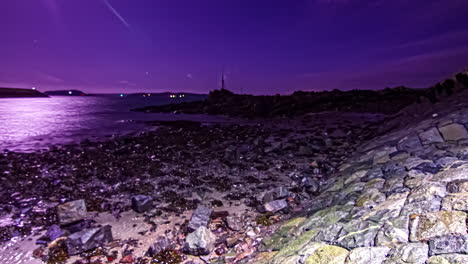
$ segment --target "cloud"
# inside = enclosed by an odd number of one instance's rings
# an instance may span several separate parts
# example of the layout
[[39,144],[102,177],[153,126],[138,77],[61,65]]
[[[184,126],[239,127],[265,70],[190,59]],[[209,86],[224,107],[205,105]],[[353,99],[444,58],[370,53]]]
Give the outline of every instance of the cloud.
[[131,86],[135,86],[138,84],[129,81],[127,80],[122,80],[118,82],[121,84]]
[[103,1],[108,8],[120,21],[126,28],[130,29],[130,25],[129,24],[120,14],[109,2],[108,0],[103,0]]
[[393,47],[395,49],[401,49],[410,48],[440,44],[448,44],[453,45],[454,43],[463,42],[468,42],[468,29],[462,29],[464,30],[454,31],[450,32],[430,37],[430,38],[423,39],[415,41],[404,43],[401,44]]
[[42,81],[50,82],[55,83],[62,83],[66,81],[63,79],[53,75],[47,73],[41,72],[36,72],[37,77]]

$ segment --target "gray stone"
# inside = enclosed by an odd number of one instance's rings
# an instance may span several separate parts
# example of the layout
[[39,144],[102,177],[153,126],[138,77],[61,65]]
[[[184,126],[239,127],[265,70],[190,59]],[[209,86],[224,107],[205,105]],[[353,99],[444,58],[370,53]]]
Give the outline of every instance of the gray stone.
[[423,132],[419,133],[419,137],[424,145],[433,143],[437,143],[444,142],[444,141],[439,132],[437,129],[438,128],[433,127],[433,128],[427,130]]
[[282,198],[286,198],[289,194],[289,192],[287,188],[283,187],[278,187],[271,191],[265,193],[265,194],[262,200],[264,204],[272,201],[282,199]]
[[369,220],[377,222],[386,221],[384,220],[392,219],[399,216],[402,209],[406,201],[407,197],[409,193],[407,192],[405,193],[398,193],[390,195],[386,200],[372,208],[368,213],[364,214],[361,218],[365,220]]
[[368,171],[365,176],[360,179],[365,182],[366,182],[373,179],[378,178],[382,178],[384,177],[382,169],[379,166]]
[[413,188],[420,186],[426,182],[428,182],[432,175],[432,174],[417,170],[410,170],[408,173],[407,177],[405,179],[405,186],[412,189]]
[[468,137],[468,132],[465,127],[465,126],[461,124],[454,123],[441,127],[439,127],[439,131],[440,131],[444,139],[448,141],[456,141],[462,139],[467,139]]
[[302,230],[307,231],[315,228],[324,227],[335,224],[348,216],[353,206],[347,205],[334,205],[336,206],[329,207],[316,212],[314,214],[304,221],[300,228]]
[[452,193],[447,195],[442,201],[442,210],[456,210],[468,212],[468,192],[464,192],[466,193]]
[[429,243],[430,254],[435,255],[449,253],[457,253],[468,254],[468,235],[447,235],[445,236],[437,237],[430,240]]
[[445,183],[450,182],[457,180],[465,180],[467,179],[468,171],[468,164],[460,164],[455,168],[453,168],[453,166],[449,169],[443,170],[432,176],[431,179],[432,181],[445,182]]
[[343,224],[339,223],[335,224],[333,224],[326,227],[320,228],[320,230],[317,235],[313,238],[313,241],[319,242],[332,243],[336,242],[337,238],[343,227]]
[[112,233],[110,224],[99,228],[94,228],[88,229],[75,233],[71,235],[67,238],[66,243],[68,250],[68,254],[72,255],[76,255],[96,248],[101,247],[113,240]]
[[409,136],[402,139],[398,142],[398,149],[401,150],[406,150],[411,151],[415,149],[419,148],[422,146],[420,141],[418,137],[415,135],[411,135],[413,136]]
[[381,264],[386,258],[386,257],[390,250],[390,248],[386,247],[363,247],[359,248],[356,248],[350,251],[350,252],[346,261],[346,264]]
[[403,243],[407,243],[409,240],[409,217],[401,216],[396,218],[385,221],[384,225],[379,231],[376,238],[376,246],[382,246],[393,247],[398,244]]
[[386,180],[382,190],[383,192],[388,194],[392,194],[398,189],[404,187],[404,179],[401,177],[395,176],[390,178],[389,178]]
[[453,164],[455,162],[459,160],[455,157],[441,157],[443,158],[439,158],[436,162],[436,164],[444,168],[446,168]]
[[241,221],[238,217],[233,216],[230,216],[226,217],[226,223],[229,229],[230,229],[234,231],[240,231],[243,227],[243,225]]
[[428,182],[420,185],[412,190],[411,193],[408,198],[408,203],[412,203],[416,202],[425,201],[431,200],[435,198],[441,198],[445,196],[446,194],[446,188],[445,184],[436,182]]
[[[309,193],[314,193],[318,192],[320,187],[320,183],[316,180],[313,179],[309,177],[304,177],[301,181],[301,187],[305,188]],[[281,197],[279,198],[283,198],[285,197]]]
[[87,214],[87,211],[85,202],[82,198],[81,200],[77,200],[65,203],[57,206],[57,212],[59,220],[61,225],[69,224],[74,222],[79,221],[85,218]]
[[264,204],[264,209],[268,212],[276,212],[288,207],[288,204],[286,200],[284,199],[280,199],[282,200],[277,200],[269,202]]
[[366,189],[371,188],[382,189],[384,185],[386,180],[382,178],[378,178],[371,180],[366,183],[365,188]]
[[201,205],[199,205],[193,212],[189,223],[187,227],[187,232],[192,232],[196,230],[200,227],[205,227],[208,225],[211,215],[213,211],[212,209]]
[[464,179],[466,180],[458,180],[450,182],[447,185],[447,191],[450,193],[459,193],[468,192],[468,179]]
[[216,239],[216,236],[209,230],[205,226],[200,226],[197,230],[187,235],[184,246],[184,252],[191,255],[197,256],[204,255],[208,255],[213,250]]
[[352,220],[344,224],[343,228],[339,234],[339,238],[337,240],[338,245],[346,248],[351,249],[358,247],[370,247],[374,246],[375,242],[375,238],[381,226],[381,224],[369,221],[357,220]]
[[365,207],[369,206],[373,206],[382,202],[385,201],[386,197],[385,194],[381,193],[378,188],[372,188],[365,190],[359,197],[356,201],[356,206],[365,206]]
[[411,243],[407,244],[402,244],[397,246],[390,258],[383,263],[387,264],[424,264],[428,258],[428,253],[429,249],[427,244],[423,243]]
[[51,241],[53,241],[60,237],[61,237],[65,235],[65,232],[60,228],[61,227],[57,225],[53,225],[49,227],[46,233],[46,237]]
[[414,168],[415,168],[421,164],[428,162],[432,162],[433,161],[429,160],[422,159],[418,157],[410,157],[404,162],[404,166],[408,171],[413,169]]
[[442,254],[444,255],[439,255],[430,257],[427,261],[426,264],[464,264],[468,263],[468,255],[454,254]]
[[156,242],[151,245],[148,249],[146,253],[147,256],[152,257],[153,257],[161,252],[165,250],[172,249],[174,248],[174,243],[173,243],[166,237],[159,236]]
[[402,217],[403,216],[407,216],[419,214],[424,214],[426,213],[439,211],[441,208],[441,203],[442,199],[440,198],[435,197],[430,200],[426,200],[409,203],[404,206],[401,212]]
[[131,200],[132,209],[137,212],[140,213],[150,210],[153,208],[153,201],[152,197],[144,195],[135,195],[137,196],[133,196]]
[[441,236],[458,234],[459,235],[466,235],[466,213],[458,211],[441,211],[435,212],[428,213],[421,215],[417,215],[413,220],[411,224],[410,237],[411,241],[425,241]]

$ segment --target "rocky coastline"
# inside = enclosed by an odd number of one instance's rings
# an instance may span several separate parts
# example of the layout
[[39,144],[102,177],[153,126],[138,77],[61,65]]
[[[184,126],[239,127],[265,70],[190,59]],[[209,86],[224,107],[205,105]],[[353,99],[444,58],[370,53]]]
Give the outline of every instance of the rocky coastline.
[[[101,142],[86,142],[34,153],[6,152],[0,155],[0,262],[5,264],[16,263],[19,257],[25,263],[69,263],[82,264],[115,263],[198,263],[257,263],[262,264],[285,263],[346,263],[350,264],[379,263],[467,263],[468,237],[466,233],[468,178],[468,73],[464,72],[423,92],[435,95],[406,97],[416,101],[395,106],[394,110],[370,113],[353,106],[347,110],[331,106],[324,111],[303,113],[293,108],[246,124],[204,124],[192,122],[154,122],[158,130]],[[188,112],[199,102],[151,109]],[[220,114],[239,115],[230,110]],[[203,104],[213,100],[213,93]]]

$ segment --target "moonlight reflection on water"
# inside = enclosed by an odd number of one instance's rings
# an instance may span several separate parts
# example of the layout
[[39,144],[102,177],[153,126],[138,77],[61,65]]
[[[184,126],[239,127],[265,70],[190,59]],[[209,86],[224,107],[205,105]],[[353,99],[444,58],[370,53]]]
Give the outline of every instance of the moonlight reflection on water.
[[[180,119],[209,122],[226,122],[230,119],[219,117],[209,117],[201,115],[150,114],[128,111],[133,108],[170,103],[175,99],[153,97],[149,98],[122,98],[118,95],[114,97],[109,96],[87,97],[61,97],[39,98],[14,98],[0,99],[0,149],[8,149],[14,151],[28,152],[46,148],[52,145],[74,143],[86,139],[98,139],[107,136],[125,134],[143,130],[146,126],[140,121],[165,120],[180,120]],[[177,101],[192,101],[201,97],[193,98],[188,96]]]

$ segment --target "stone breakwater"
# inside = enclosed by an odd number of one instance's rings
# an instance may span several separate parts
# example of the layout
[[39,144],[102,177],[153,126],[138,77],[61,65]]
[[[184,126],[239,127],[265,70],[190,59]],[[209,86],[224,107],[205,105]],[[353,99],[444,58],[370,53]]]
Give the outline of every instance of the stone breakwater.
[[[404,115],[399,117],[400,127],[394,131],[373,139],[363,145],[344,163],[340,166],[339,171],[321,187],[323,191],[313,199],[313,203],[303,215],[293,218],[281,226],[268,238],[263,239],[260,248],[261,252],[253,262],[274,264],[311,263],[383,264],[398,263],[431,264],[468,263],[468,242],[467,227],[468,195],[468,110],[465,96],[422,111],[406,111]],[[411,119],[414,123],[404,123]],[[419,116],[420,122],[414,122]]]

